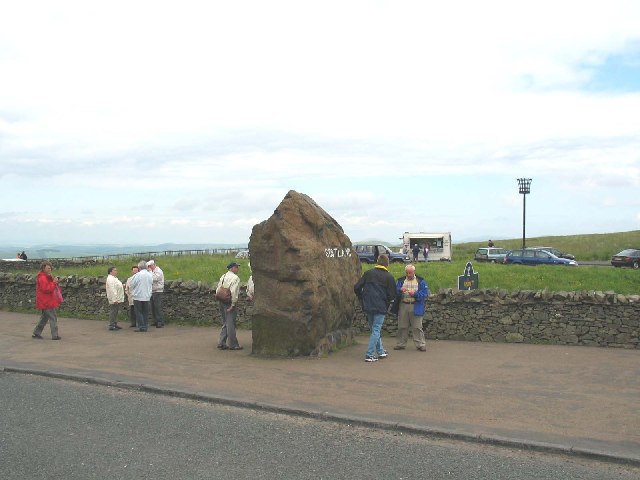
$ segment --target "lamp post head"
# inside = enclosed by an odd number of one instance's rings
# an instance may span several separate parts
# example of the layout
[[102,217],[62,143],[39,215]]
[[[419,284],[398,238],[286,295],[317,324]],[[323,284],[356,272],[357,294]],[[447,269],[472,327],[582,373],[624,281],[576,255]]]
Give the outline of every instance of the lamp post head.
[[519,178],[517,180],[519,187],[519,193],[522,194],[529,194],[530,192],[530,187],[532,180],[533,179],[527,178]]

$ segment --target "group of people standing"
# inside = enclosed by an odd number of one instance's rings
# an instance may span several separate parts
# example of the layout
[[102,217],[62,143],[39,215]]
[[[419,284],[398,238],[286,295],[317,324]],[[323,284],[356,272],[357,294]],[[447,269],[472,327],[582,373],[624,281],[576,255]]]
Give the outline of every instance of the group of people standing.
[[[109,304],[109,318],[108,331],[115,331],[123,329],[118,323],[118,315],[127,296],[129,306],[128,310],[130,327],[135,327],[135,332],[146,332],[149,327],[149,315],[152,314],[155,328],[163,328],[165,323],[162,309],[165,279],[162,269],[152,260],[141,261],[131,269],[131,275],[123,284],[117,277],[118,271],[116,266],[109,267],[105,286],[107,299]],[[52,277],[52,264],[48,261],[43,261],[36,279],[36,309],[41,310],[41,317],[32,334],[34,339],[42,339],[42,331],[48,322],[51,329],[52,339],[59,340],[56,310],[62,302],[62,296],[59,287],[60,276]],[[227,272],[219,278],[216,291],[223,287],[229,289],[231,293],[229,302],[218,301],[222,322],[222,327],[216,348],[223,350],[242,350],[236,335],[237,303],[240,291],[239,264],[231,261],[227,266]],[[254,297],[254,283],[251,275],[248,282],[246,293],[250,302]]]
[[[132,267],[132,274],[124,285],[116,278],[117,270],[114,266],[109,268],[106,284],[107,297],[110,307],[109,330],[117,330],[121,329],[117,322],[117,316],[126,293],[129,303],[129,311],[130,327],[136,327],[135,332],[146,332],[148,328],[148,320],[150,311],[154,321],[154,326],[161,329],[164,325],[164,319],[162,311],[162,304],[164,288],[164,273],[153,259],[146,262],[142,261]],[[227,265],[227,272],[221,276],[216,288],[216,292],[222,288],[229,289],[231,294],[228,302],[218,301],[222,323],[222,327],[216,348],[223,350],[242,350],[237,338],[236,330],[237,310],[237,303],[240,291],[240,279],[238,275],[240,264],[232,262]],[[252,276],[247,285],[247,295],[250,301],[254,298],[254,286]]]
[[398,323],[397,342],[393,350],[403,350],[407,346],[409,326],[411,329],[414,343],[418,351],[426,352],[426,345],[422,323],[426,302],[429,292],[425,279],[416,275],[416,269],[414,265],[410,264],[405,267],[405,275],[396,280],[388,270],[389,260],[387,255],[383,254],[378,257],[377,265],[372,269],[366,271],[355,285],[354,290],[362,305],[362,309],[366,315],[371,333],[365,358],[365,362],[374,362],[388,357],[388,353],[385,349],[381,337],[381,332],[385,317],[391,305],[391,312],[397,315]]
[[164,328],[164,319],[162,311],[162,304],[164,289],[164,274],[161,268],[152,259],[146,262],[141,260],[137,265],[132,266],[132,274],[126,281],[124,285],[117,277],[117,267],[109,267],[106,283],[106,291],[110,312],[108,330],[113,331],[123,329],[118,325],[117,318],[126,294],[129,306],[129,319],[130,327],[136,327],[134,332],[144,332],[148,331],[149,314],[152,314],[155,328]]
[[[403,350],[407,346],[409,326],[411,329],[415,346],[420,351],[427,351],[422,322],[429,290],[425,279],[417,275],[415,266],[410,264],[405,267],[405,275],[396,280],[388,270],[389,260],[387,254],[380,254],[375,267],[365,272],[355,285],[354,290],[366,315],[371,333],[365,358],[365,362],[374,362],[388,356],[381,339],[381,331],[388,308],[398,316],[397,342],[393,350]],[[109,307],[109,331],[116,331],[122,329],[118,324],[118,315],[127,294],[130,327],[136,327],[134,332],[147,332],[149,313],[153,314],[155,328],[162,328],[164,324],[162,305],[164,286],[164,273],[154,260],[140,262],[132,267],[132,274],[124,284],[117,278],[117,267],[109,267],[105,286]],[[218,300],[223,325],[216,345],[219,350],[242,350],[236,335],[237,304],[240,292],[239,263],[232,262],[227,265],[227,271],[220,277],[216,289],[216,295],[222,288],[231,291],[228,300]],[[33,338],[40,339],[45,325],[49,322],[53,341],[59,339],[56,310],[62,301],[59,285],[60,277],[52,277],[52,264],[45,260],[36,279],[36,308],[41,310],[41,317],[32,334]],[[252,302],[254,295],[254,283],[250,276],[247,286],[247,298]]]
[[413,259],[414,263],[420,261],[418,260],[420,252],[424,253],[423,254],[424,260],[426,262],[428,261],[429,247],[427,243],[423,246],[417,243],[415,244],[414,244],[411,250],[413,255]]

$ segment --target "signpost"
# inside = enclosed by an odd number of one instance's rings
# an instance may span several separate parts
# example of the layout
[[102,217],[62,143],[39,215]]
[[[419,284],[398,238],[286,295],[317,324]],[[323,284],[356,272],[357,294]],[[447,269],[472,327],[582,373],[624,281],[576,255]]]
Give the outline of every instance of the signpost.
[[458,277],[458,290],[467,290],[478,289],[479,281],[479,274],[473,270],[472,262],[467,262],[465,269],[464,274]]

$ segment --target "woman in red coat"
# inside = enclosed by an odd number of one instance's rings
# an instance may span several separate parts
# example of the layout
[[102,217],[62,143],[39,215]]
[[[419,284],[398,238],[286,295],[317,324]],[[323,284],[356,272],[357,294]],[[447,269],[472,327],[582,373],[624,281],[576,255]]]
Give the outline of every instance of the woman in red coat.
[[57,319],[56,310],[60,303],[55,291],[58,286],[59,277],[53,278],[51,274],[52,266],[49,261],[43,261],[41,265],[41,272],[38,273],[36,280],[36,301],[35,308],[41,310],[41,315],[40,320],[33,332],[32,337],[36,339],[42,339],[41,334],[47,322],[49,322],[53,341],[62,339],[58,334]]

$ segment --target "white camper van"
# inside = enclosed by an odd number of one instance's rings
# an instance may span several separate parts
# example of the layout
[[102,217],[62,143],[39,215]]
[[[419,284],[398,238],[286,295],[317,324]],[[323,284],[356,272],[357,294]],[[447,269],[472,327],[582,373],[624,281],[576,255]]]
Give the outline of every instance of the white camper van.
[[452,245],[450,232],[440,233],[424,233],[426,232],[413,233],[405,232],[401,238],[403,242],[403,250],[413,259],[412,250],[417,243],[420,247],[420,251],[418,257],[419,261],[425,261],[424,254],[424,248],[427,244],[428,250],[427,261],[452,261]]

